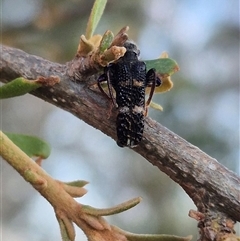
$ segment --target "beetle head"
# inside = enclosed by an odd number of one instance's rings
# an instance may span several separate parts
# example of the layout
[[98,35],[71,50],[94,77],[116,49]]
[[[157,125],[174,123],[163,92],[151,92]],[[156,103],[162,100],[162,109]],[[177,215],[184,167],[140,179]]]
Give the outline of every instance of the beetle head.
[[125,57],[126,56],[130,56],[128,57],[133,56],[138,57],[140,55],[140,51],[134,43],[129,41],[126,41],[124,45],[124,46],[126,49]]

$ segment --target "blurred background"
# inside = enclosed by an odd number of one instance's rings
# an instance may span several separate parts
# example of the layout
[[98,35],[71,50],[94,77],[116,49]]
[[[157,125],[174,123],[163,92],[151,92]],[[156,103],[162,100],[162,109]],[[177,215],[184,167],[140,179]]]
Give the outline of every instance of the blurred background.
[[[150,110],[150,116],[168,128],[204,151],[234,172],[240,174],[239,159],[239,10],[239,1],[219,0],[208,1],[176,0],[137,0],[109,0],[96,32],[102,34],[109,29],[116,34],[123,26],[130,25],[129,36],[138,44],[143,60],[156,58],[164,51],[168,52],[170,57],[177,61],[181,70],[173,76],[174,87],[170,92],[154,96],[154,101],[163,106],[164,112]],[[54,178],[64,181],[83,179],[91,182],[86,186],[89,192],[78,201],[99,208],[106,208],[140,195],[144,199],[138,206],[124,213],[106,218],[110,223],[132,232],[141,233],[164,233],[184,236],[192,234],[195,241],[198,235],[196,221],[188,217],[188,211],[196,207],[184,191],[167,176],[128,148],[120,149],[113,140],[70,114],[30,95],[1,101],[1,128],[5,131],[36,135],[48,141],[52,147],[52,154],[43,164],[43,168]],[[18,48],[32,54],[38,55],[52,61],[63,63],[72,59],[76,52],[80,35],[84,34],[89,14],[94,1],[86,0],[18,0],[16,5],[16,0],[2,0],[1,5],[2,18],[1,43]],[[1,159],[1,196],[2,236],[3,240],[20,241],[24,240],[45,241],[60,240],[60,234],[53,210],[49,204],[7,164]],[[81,230],[77,229],[76,241],[87,240]],[[240,233],[239,225],[236,232]]]

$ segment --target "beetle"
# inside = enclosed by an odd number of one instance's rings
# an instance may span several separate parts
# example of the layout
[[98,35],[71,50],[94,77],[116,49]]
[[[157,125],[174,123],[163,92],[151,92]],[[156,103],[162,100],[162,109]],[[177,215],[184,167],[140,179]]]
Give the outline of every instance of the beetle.
[[[144,120],[147,113],[147,109],[150,104],[156,86],[161,86],[161,80],[157,77],[155,69],[146,70],[146,64],[142,61],[139,60],[140,52],[135,44],[127,40],[124,45],[126,49],[124,56],[120,58],[115,62],[110,64],[104,68],[104,72],[98,79],[98,86],[102,93],[112,100],[113,105],[117,107],[118,113],[116,122],[117,138],[117,142],[118,146],[123,147],[127,146],[131,148],[136,147],[141,142],[144,128]],[[101,85],[102,81],[106,81],[108,87],[109,95],[104,91]],[[151,89],[147,100],[145,103],[145,90],[149,86]],[[116,99],[115,100],[112,88],[115,90]]]

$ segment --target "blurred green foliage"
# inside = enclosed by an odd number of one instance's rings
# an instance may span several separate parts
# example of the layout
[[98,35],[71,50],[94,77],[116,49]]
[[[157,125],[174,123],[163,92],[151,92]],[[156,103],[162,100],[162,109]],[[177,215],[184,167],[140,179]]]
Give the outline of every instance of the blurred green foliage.
[[[166,1],[150,1],[109,0],[102,18],[95,32],[102,34],[109,29],[115,34],[124,26],[130,26],[129,35],[138,45],[142,54],[142,59],[156,59],[164,49],[169,53],[169,57],[177,61],[181,69],[172,78],[175,87],[169,92],[154,96],[154,102],[160,103],[164,109],[163,113],[151,109],[149,115],[171,130],[209,154],[235,172],[239,172],[239,31],[239,16],[237,3],[224,0],[219,4],[218,0],[197,2],[172,0]],[[29,95],[30,101],[20,98],[21,102],[11,101],[2,101],[2,125],[4,130],[19,132],[18,129],[26,133],[38,135],[46,139],[44,130],[49,130],[48,126],[52,123],[48,136],[51,132],[58,136],[53,136],[53,157],[47,161],[50,173],[73,165],[71,172],[79,169],[77,178],[83,178],[91,182],[94,187],[101,190],[93,200],[99,201],[98,197],[103,197],[106,207],[124,201],[125,197],[143,196],[143,201],[135,215],[139,214],[137,223],[132,222],[133,211],[122,214],[110,219],[111,222],[129,231],[143,233],[168,233],[182,236],[192,234],[197,235],[196,222],[187,217],[187,210],[194,207],[183,191],[164,174],[128,149],[120,150],[113,141],[106,137],[102,133],[94,132],[81,124],[79,120],[75,123],[73,119],[65,119],[64,113],[54,118],[55,108],[36,100]],[[3,0],[3,9],[2,42],[7,45],[19,48],[29,53],[62,63],[71,60],[76,53],[80,35],[85,33],[87,21],[94,1],[84,0],[32,1],[35,6],[28,20],[20,21],[25,14],[27,1],[18,1],[19,9],[14,8],[13,1]],[[28,188],[23,196],[6,193],[3,199],[4,212],[3,217],[4,223],[13,234],[16,230],[14,226],[19,225],[19,230],[32,230],[38,233],[39,227],[35,230],[30,218],[25,218],[24,210],[28,213]],[[7,178],[11,170],[6,167],[7,171],[3,174],[4,189],[18,192],[19,187]],[[56,236],[50,233],[48,238],[44,232],[36,240],[57,240]],[[86,170],[90,170],[89,178],[79,176],[85,174]],[[66,155],[68,159],[59,163],[60,158]],[[14,22],[13,17],[21,16]],[[13,16],[13,8],[18,13]],[[23,218],[27,224],[21,224]],[[68,134],[64,136],[60,131]],[[54,233],[58,232],[57,227]]]
[[5,133],[10,140],[16,145],[24,152],[30,157],[39,157],[44,159],[48,157],[50,155],[51,149],[49,145],[49,144],[37,137],[33,136],[23,135],[24,134],[8,133],[9,132]]

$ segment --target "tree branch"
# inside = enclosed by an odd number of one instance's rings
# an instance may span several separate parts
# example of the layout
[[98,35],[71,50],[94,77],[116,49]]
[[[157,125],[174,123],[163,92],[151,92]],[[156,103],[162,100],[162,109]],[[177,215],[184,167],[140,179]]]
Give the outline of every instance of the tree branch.
[[[197,207],[199,212],[209,215],[216,213],[227,218],[231,218],[234,221],[240,221],[240,178],[234,173],[230,171],[214,159],[158,123],[147,116],[146,121],[143,139],[139,146],[132,150],[140,154],[166,174],[183,188],[193,201]],[[20,76],[32,80],[40,76],[46,77],[53,76],[57,76],[61,79],[59,83],[51,87],[42,87],[30,93],[71,113],[116,140],[115,120],[117,112],[113,109],[109,119],[107,118],[111,104],[102,94],[98,89],[96,85],[96,80],[99,75],[98,73],[99,67],[89,64],[87,57],[75,57],[72,61],[65,64],[60,64],[51,62],[39,57],[28,54],[20,50],[4,46],[1,46],[0,81],[6,83]],[[77,72],[78,79],[75,78]]]

